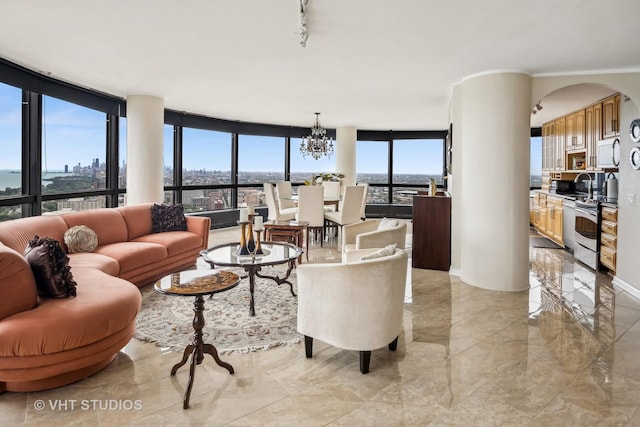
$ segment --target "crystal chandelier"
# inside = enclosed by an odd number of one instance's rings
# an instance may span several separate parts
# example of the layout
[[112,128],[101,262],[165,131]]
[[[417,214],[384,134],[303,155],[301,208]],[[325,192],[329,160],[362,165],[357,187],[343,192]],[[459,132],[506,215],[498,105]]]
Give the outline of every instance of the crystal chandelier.
[[332,139],[327,137],[325,129],[320,125],[319,118],[320,113],[316,113],[316,118],[311,130],[311,134],[303,139],[300,145],[300,152],[305,159],[307,155],[311,155],[316,161],[325,154],[328,158],[333,154],[334,148]]

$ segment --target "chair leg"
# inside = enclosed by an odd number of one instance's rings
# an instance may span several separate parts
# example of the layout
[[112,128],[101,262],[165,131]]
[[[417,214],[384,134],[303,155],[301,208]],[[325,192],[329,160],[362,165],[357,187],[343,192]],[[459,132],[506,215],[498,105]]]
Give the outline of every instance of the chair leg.
[[312,356],[313,338],[305,335],[304,338],[305,348],[305,352],[306,358],[311,358]]
[[392,351],[396,351],[398,342],[398,337],[396,337],[388,346],[389,350]]
[[360,370],[362,374],[366,374],[369,372],[369,368],[371,355],[371,351],[361,351],[359,352],[360,356],[359,358],[360,360]]

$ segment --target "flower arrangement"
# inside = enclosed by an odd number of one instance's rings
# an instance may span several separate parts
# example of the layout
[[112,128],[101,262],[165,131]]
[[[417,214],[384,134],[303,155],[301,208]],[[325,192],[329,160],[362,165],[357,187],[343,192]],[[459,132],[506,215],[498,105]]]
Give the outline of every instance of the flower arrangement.
[[321,185],[323,181],[339,181],[345,177],[345,175],[341,173],[318,173],[320,174],[312,175],[311,180],[304,180],[304,184],[308,186],[311,185]]

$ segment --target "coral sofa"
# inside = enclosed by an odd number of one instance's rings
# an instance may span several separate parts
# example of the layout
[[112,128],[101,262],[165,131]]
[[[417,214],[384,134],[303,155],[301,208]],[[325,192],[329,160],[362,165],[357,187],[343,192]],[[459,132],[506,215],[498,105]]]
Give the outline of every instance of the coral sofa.
[[[135,328],[135,319],[141,303],[139,287],[152,282],[168,273],[186,268],[194,264],[201,250],[208,246],[209,218],[187,216],[187,231],[152,233],[151,203],[119,208],[94,210],[70,213],[58,216],[43,216],[26,218],[0,223],[0,391],[32,391],[48,389],[80,380],[106,367],[133,336]],[[68,255],[73,277],[77,284],[77,296],[63,299],[38,298],[34,276],[29,264],[22,255],[28,243],[36,234],[56,239],[64,247],[64,232],[75,225],[86,225],[98,235],[98,247],[91,253],[72,253]]]

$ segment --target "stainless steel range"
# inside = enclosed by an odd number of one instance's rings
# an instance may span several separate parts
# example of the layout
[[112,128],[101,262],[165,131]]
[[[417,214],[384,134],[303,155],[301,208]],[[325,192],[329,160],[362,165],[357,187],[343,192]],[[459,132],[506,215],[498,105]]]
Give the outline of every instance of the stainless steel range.
[[598,266],[599,238],[599,222],[600,209],[599,202],[594,200],[576,201],[575,216],[575,243],[574,256],[580,261],[596,271]]

